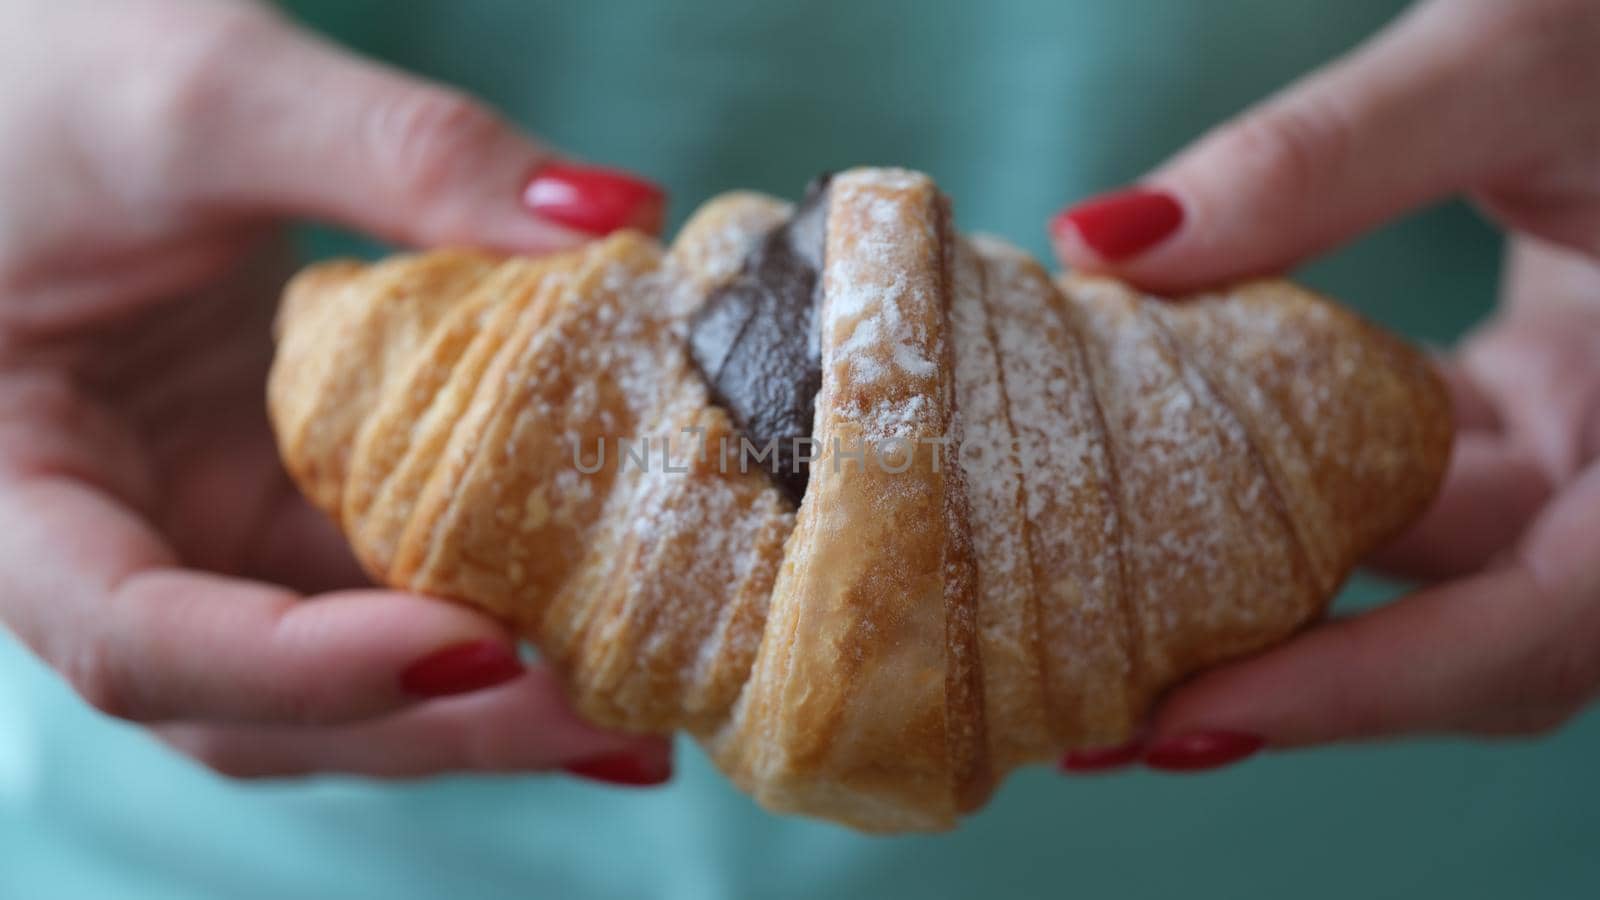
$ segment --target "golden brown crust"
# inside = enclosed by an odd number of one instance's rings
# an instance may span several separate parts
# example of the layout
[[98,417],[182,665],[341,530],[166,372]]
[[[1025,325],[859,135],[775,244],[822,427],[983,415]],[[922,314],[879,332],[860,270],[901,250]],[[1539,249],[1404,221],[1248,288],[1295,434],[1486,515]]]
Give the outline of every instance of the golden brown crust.
[[1117,492],[1122,480],[1110,444],[1080,312],[1064,302],[1041,267],[1022,252],[990,237],[974,242],[987,274],[986,307],[1001,367],[1000,380],[1018,442],[1023,522],[1019,535],[1032,567],[1035,652],[1040,655],[1045,714],[1052,726],[1049,745],[1032,747],[1025,758],[1032,762],[1062,746],[1099,746],[1126,741],[1143,710],[1138,697],[1138,622],[1132,617],[1131,586],[1125,556],[1126,527]]
[[1287,525],[1287,513],[1237,417],[1178,352],[1171,337],[1137,294],[1113,282],[1080,280],[1064,284],[1082,317],[1117,469],[1128,577],[1139,641],[1141,709],[1155,692],[1198,667],[1262,647],[1266,633],[1277,639],[1306,621],[1322,599],[1311,582],[1304,556]]
[[[952,373],[947,361],[946,213],[933,183],[922,177],[885,178],[849,171],[832,181],[823,277],[822,390],[816,401],[816,460],[771,604],[771,621],[747,689],[744,744],[751,749],[738,773],[762,801],[780,808],[849,808],[857,826],[885,831],[950,824],[975,780],[983,779],[981,708],[976,697],[951,704],[951,661],[975,665],[972,565],[960,487],[934,441],[949,436],[954,415]],[[970,677],[955,679],[958,691],[967,692]]]
[[1423,510],[1443,474],[1451,433],[1444,390],[1419,354],[1338,307],[1283,281],[1261,281],[1173,304],[1147,299],[1115,281],[1073,275],[1052,282],[1033,261],[997,240],[955,238],[944,199],[924,175],[870,168],[837,175],[830,193],[823,286],[823,389],[818,398],[811,485],[797,514],[757,465],[741,471],[739,434],[690,366],[684,348],[684,319],[790,207],[755,194],[728,195],[702,207],[668,252],[632,233],[544,260],[500,259],[461,250],[310,268],[287,289],[268,398],[284,461],[309,498],[338,520],[366,567],[383,582],[487,608],[533,638],[561,673],[577,710],[599,724],[637,731],[694,733],[723,770],[766,805],[881,831],[942,829],[983,802],[1006,771],[1077,747],[1125,740],[1161,690],[1200,668],[1277,642],[1316,615],[1357,560]]
[[[484,273],[489,263],[483,256],[465,251],[442,251],[423,258],[391,260],[368,267],[344,260],[323,264],[298,275],[287,287],[278,325],[279,342],[268,399],[283,456],[307,496],[337,519],[351,451],[366,412],[399,369],[411,364],[416,347],[429,336],[435,324]],[[330,344],[351,355],[346,359],[323,352]]]
[[1183,303],[1150,305],[1184,353],[1239,415],[1256,446],[1272,448],[1262,456],[1287,507],[1323,593],[1331,593],[1371,547],[1391,537],[1431,500],[1449,457],[1453,428],[1445,387],[1424,356],[1347,309],[1283,280],[1263,280],[1240,285],[1225,294],[1200,295]]

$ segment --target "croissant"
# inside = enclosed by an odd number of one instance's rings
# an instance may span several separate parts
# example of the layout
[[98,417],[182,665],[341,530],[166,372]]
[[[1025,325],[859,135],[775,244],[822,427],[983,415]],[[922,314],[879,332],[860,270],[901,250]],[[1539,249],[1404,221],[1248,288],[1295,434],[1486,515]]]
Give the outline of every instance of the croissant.
[[[725,773],[769,809],[820,816],[869,831],[943,830],[983,804],[1006,772],[1078,748],[1125,742],[1162,691],[1195,671],[1279,642],[1318,614],[1359,559],[1422,512],[1439,486],[1453,431],[1443,388],[1420,354],[1346,310],[1285,281],[1257,281],[1175,302],[1156,302],[1109,278],[1068,275],[1053,281],[1030,257],[996,239],[956,235],[945,199],[925,175],[863,168],[835,175],[804,222],[789,204],[742,192],[703,205],[668,249],[631,231],[561,255],[529,259],[455,250],[311,266],[289,284],[279,316],[268,403],[285,465],[308,498],[337,521],[363,565],[384,584],[475,605],[513,624],[560,673],[575,709],[597,724],[634,732],[691,732]],[[761,418],[718,380],[734,351],[699,352],[708,306],[741,282],[766,306],[722,329],[736,339],[765,330],[806,349],[820,382],[808,389],[759,346],[742,356],[797,411],[815,446],[800,490],[747,453]],[[815,269],[798,282],[809,309],[782,306],[756,277],[785,229],[808,231]]]

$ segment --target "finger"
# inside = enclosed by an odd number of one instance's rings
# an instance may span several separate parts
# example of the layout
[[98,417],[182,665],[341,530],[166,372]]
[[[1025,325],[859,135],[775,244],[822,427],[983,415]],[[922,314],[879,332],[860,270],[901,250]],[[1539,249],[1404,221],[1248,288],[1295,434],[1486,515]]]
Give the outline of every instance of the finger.
[[1492,565],[1508,553],[1553,492],[1552,484],[1534,451],[1506,433],[1497,407],[1468,369],[1453,358],[1439,358],[1433,361],[1449,390],[1457,433],[1447,474],[1434,504],[1403,534],[1366,560],[1387,574],[1431,580],[1461,576]]
[[159,730],[165,740],[219,772],[237,777],[279,777],[331,772],[390,778],[410,778],[457,771],[506,772],[538,771],[599,760],[631,761],[638,782],[660,783],[671,773],[671,745],[665,738],[608,732],[583,722],[568,708],[552,675],[540,666],[511,683],[466,697],[438,701],[385,718],[357,724],[311,729],[183,724],[164,726]]
[[[371,586],[373,581],[360,569],[347,541],[330,519],[305,500],[284,470],[263,411],[245,406],[225,413],[209,412],[203,435],[196,437],[197,426],[173,431],[184,435],[181,447],[160,454],[165,497],[152,516],[164,542],[171,546],[187,567],[257,579],[308,593]],[[238,392],[223,392],[219,402],[237,407]],[[164,435],[157,432],[151,440],[159,448]]]
[[1154,722],[1155,743],[1207,732],[1257,735],[1280,748],[1420,732],[1520,733],[1551,728],[1592,698],[1600,676],[1600,584],[1600,559],[1593,553],[1592,536],[1600,531],[1600,470],[1593,470],[1534,524],[1515,564],[1462,581],[1431,588],[1359,617],[1327,624],[1258,657],[1213,671],[1174,692],[1161,706]]
[[291,485],[286,485],[268,512],[239,573],[307,593],[315,593],[372,585],[372,579],[362,570],[343,535],[327,516],[310,505]]
[[1566,481],[1600,451],[1600,346],[1595,336],[1600,333],[1600,260],[1533,239],[1521,238],[1512,241],[1507,261],[1502,313],[1464,346],[1460,357],[1477,382],[1493,390],[1492,398],[1508,431],[1536,453],[1553,481]]
[[466,608],[399,592],[373,590],[336,592],[307,598],[275,586],[174,569],[156,569],[135,574],[120,584],[98,638],[101,663],[98,705],[114,715],[145,722],[189,718],[223,721],[323,723],[359,720],[399,709],[436,695],[481,689],[513,677],[521,671],[512,639],[496,622]]
[[1550,497],[1553,488],[1537,456],[1531,450],[1513,445],[1497,433],[1467,431],[1459,434],[1453,448],[1451,462],[1440,494],[1428,511],[1399,538],[1372,556],[1368,562],[1393,575],[1431,580],[1461,576],[1495,564],[1514,548],[1528,526]]
[[466,95],[357,57],[285,25],[240,27],[220,38],[217,58],[203,65],[180,113],[194,124],[195,171],[210,188],[212,205],[267,209],[330,220],[413,245],[469,244],[529,253],[571,246],[588,237],[630,226],[653,232],[660,227],[665,195],[653,184],[623,172],[568,163]]
[[[1066,211],[1052,226],[1058,252],[1070,266],[1111,270],[1156,291],[1177,292],[1249,275],[1278,271],[1415,206],[1465,189],[1542,152],[1561,138],[1573,118],[1554,105],[1571,99],[1570,66],[1526,50],[1529,41],[1507,40],[1507,33],[1530,34],[1545,3],[1507,4],[1492,0],[1425,3],[1363,48],[1210,134],[1149,177],[1140,191],[1111,195]],[[1549,26],[1529,38],[1544,47]],[[1571,57],[1588,51],[1562,44],[1561,52]]]
[[1541,667],[1550,642],[1542,629],[1560,627],[1555,621],[1528,622],[1559,610],[1565,599],[1545,595],[1523,567],[1513,567],[1425,591],[1357,618],[1329,623],[1259,657],[1216,670],[1177,690],[1160,708],[1153,731],[1152,744],[1190,734],[1217,732],[1255,735],[1280,748],[1410,733],[1507,730],[1547,723],[1564,710],[1529,692],[1527,670]]
[[1504,306],[1519,313],[1536,316],[1558,312],[1589,320],[1600,318],[1600,258],[1541,240],[1520,236],[1509,242],[1502,293]]
[[263,723],[327,723],[357,720],[388,713],[436,696],[484,688],[516,676],[522,670],[510,635],[491,618],[461,606],[392,591],[351,591],[306,598],[282,587],[179,569],[165,545],[137,518],[85,485],[57,478],[41,478],[7,488],[0,516],[9,526],[0,548],[0,571],[8,572],[7,590],[0,594],[0,618],[98,709],[139,722],[187,719]]
[[1430,359],[1434,369],[1444,382],[1450,398],[1452,418],[1457,431],[1463,433],[1480,432],[1499,433],[1505,427],[1494,400],[1466,367],[1455,357],[1435,356]]

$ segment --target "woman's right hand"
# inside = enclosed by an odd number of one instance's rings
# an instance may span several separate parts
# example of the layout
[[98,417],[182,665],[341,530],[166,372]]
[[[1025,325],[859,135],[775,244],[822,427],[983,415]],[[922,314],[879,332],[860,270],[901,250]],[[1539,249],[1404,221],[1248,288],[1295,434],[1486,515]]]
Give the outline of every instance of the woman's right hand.
[[606,733],[577,719],[548,671],[519,661],[514,638],[501,623],[465,607],[371,587],[353,564],[342,537],[301,499],[279,466],[263,403],[272,313],[286,273],[272,236],[285,218],[319,218],[409,245],[467,244],[525,253],[549,252],[623,226],[658,228],[663,197],[654,186],[621,173],[567,163],[463,95],[356,58],[290,26],[265,6],[229,0],[0,0],[0,375],[0,622],[104,712],[141,723],[221,771],[245,776],[329,771],[400,777],[455,770],[566,770],[619,783],[658,783],[670,775],[670,746],[664,739]]

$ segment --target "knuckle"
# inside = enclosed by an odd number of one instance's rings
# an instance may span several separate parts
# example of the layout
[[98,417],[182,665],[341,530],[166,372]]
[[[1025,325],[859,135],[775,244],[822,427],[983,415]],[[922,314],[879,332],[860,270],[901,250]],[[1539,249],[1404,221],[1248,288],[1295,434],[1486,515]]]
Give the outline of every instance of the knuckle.
[[1590,641],[1568,642],[1546,654],[1542,675],[1543,695],[1548,704],[1558,709],[1575,711],[1583,708],[1593,699],[1600,684],[1600,647]]
[[234,751],[230,742],[208,733],[186,733],[180,737],[168,737],[168,743],[181,753],[215,774],[230,779],[253,780],[265,777],[257,768],[248,764],[244,757]]
[[1486,40],[1504,42],[1507,34],[1515,34],[1532,38],[1543,44],[1556,43],[1573,34],[1575,26],[1588,25],[1591,32],[1597,20],[1596,10],[1592,0],[1520,0],[1514,3],[1499,3],[1477,4],[1477,32]]
[[238,104],[241,75],[247,75],[253,63],[263,60],[277,36],[274,17],[258,4],[218,4],[176,31],[159,56],[124,85],[121,108],[128,117],[123,130],[141,135],[140,142],[123,142],[121,158],[131,166],[144,168],[142,182],[161,185],[182,184],[182,176],[203,169],[201,155],[209,151],[218,123],[225,118],[230,104]]
[[278,691],[264,695],[263,701],[273,720],[303,727],[321,727],[337,725],[347,720],[348,712],[339,701],[338,697],[330,691],[327,696],[295,692]]
[[122,679],[108,661],[109,655],[104,649],[91,644],[83,648],[56,656],[54,666],[83,700],[102,714],[127,721],[140,721],[142,717]]
[[1496,737],[1519,738],[1536,738],[1549,735],[1557,731],[1574,715],[1575,711],[1552,708],[1525,708],[1490,716],[1470,724],[1469,732]]
[[1498,717],[1501,732],[1522,735],[1541,735],[1557,730],[1592,702],[1600,686],[1600,644],[1593,640],[1595,628],[1556,629],[1556,632],[1526,654],[1514,659],[1501,673],[1499,681],[1511,687]]
[[1222,135],[1221,154],[1243,165],[1270,196],[1296,197],[1309,194],[1338,177],[1341,161],[1347,157],[1346,131],[1334,104],[1302,97],[1294,102],[1273,104],[1226,127]]
[[404,195],[421,200],[434,198],[473,155],[473,151],[488,143],[498,128],[498,121],[492,113],[465,94],[446,88],[429,86],[419,89],[402,91],[396,99],[380,109],[375,121],[374,148],[386,170],[384,174]]
[[259,56],[266,43],[273,35],[271,18],[251,4],[227,4],[196,20],[167,46],[162,66],[152,67],[153,77],[159,79],[158,88],[151,93],[158,106],[156,119],[164,125],[192,132],[196,122],[203,121],[222,103],[227,101],[234,80],[230,74],[241,71],[244,64]]
[[478,723],[462,731],[456,748],[458,766],[468,771],[483,772],[501,772],[514,770],[517,764],[511,745],[500,732],[489,723]]

